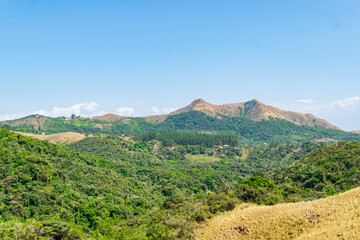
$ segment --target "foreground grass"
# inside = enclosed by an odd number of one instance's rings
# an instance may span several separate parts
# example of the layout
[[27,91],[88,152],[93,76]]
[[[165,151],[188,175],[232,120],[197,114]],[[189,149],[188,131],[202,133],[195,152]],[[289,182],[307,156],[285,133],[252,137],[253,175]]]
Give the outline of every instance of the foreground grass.
[[323,199],[307,202],[280,204],[273,206],[260,206],[252,204],[242,204],[230,212],[225,213],[207,221],[198,229],[195,239],[328,239],[360,239],[360,187],[341,194]]

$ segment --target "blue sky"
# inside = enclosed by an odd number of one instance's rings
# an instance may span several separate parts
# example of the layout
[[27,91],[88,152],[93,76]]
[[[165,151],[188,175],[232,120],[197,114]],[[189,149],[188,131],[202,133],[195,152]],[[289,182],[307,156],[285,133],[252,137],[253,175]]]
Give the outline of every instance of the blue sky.
[[360,129],[360,30],[360,2],[347,0],[260,1],[164,0],[72,1],[0,0],[0,120],[13,118],[36,112],[53,116],[75,113],[88,116],[111,112],[136,116],[167,112],[188,104],[194,99],[201,98],[215,104],[239,102],[255,99],[288,110],[313,113],[346,130]]

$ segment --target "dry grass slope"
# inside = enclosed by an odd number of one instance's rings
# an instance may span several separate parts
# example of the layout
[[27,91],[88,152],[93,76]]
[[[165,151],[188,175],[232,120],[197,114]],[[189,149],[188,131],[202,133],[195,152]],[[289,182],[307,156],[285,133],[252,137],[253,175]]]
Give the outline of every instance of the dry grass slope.
[[85,138],[86,136],[83,134],[72,132],[67,132],[55,134],[47,135],[40,135],[28,133],[18,132],[16,132],[22,134],[22,135],[31,137],[36,138],[40,140],[46,140],[52,143],[56,143],[54,144],[61,143],[67,143],[76,142],[81,140]]
[[307,202],[280,204],[273,206],[259,206],[252,204],[242,204],[232,211],[215,217],[204,223],[198,230],[195,239],[289,239],[314,239],[319,240],[324,239],[328,240],[335,239],[360,239],[360,187],[341,194],[323,199]]

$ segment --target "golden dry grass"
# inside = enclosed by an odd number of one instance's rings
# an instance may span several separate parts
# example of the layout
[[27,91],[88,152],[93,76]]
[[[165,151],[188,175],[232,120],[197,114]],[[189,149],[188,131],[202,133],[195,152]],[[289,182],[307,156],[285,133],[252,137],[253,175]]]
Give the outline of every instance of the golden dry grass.
[[77,142],[87,137],[83,134],[72,132],[67,132],[55,134],[47,135],[40,135],[28,133],[18,132],[16,133],[22,134],[22,135],[31,137],[36,138],[40,140],[46,140],[52,143],[56,143],[54,144],[61,143],[66,143]]
[[341,194],[323,199],[307,202],[280,204],[273,206],[259,206],[252,204],[242,204],[230,212],[217,216],[201,225],[197,231],[195,239],[289,239],[308,239],[319,240],[324,239],[328,240],[335,239],[360,239],[360,187]]

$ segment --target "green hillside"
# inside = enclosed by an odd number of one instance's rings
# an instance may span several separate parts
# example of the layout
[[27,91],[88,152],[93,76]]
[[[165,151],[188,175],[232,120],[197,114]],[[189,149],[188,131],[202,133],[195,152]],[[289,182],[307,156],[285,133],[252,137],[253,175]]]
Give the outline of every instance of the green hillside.
[[49,237],[57,239],[186,239],[191,237],[197,224],[219,212],[234,208],[238,198],[234,193],[238,182],[250,177],[259,172],[272,171],[289,165],[299,160],[308,152],[320,146],[312,144],[275,144],[247,149],[237,147],[221,148],[209,148],[199,145],[176,145],[170,148],[156,141],[144,142],[131,142],[115,136],[104,136],[90,137],[75,143],[69,144],[65,147],[34,139],[2,129],[0,133],[1,188],[0,193],[0,236],[5,239],[12,239],[16,236],[20,239],[39,239]]
[[[154,206],[159,206],[160,197],[153,186],[138,181],[132,178],[124,177],[125,168],[119,164],[102,158],[84,155],[63,147],[23,136],[4,130],[0,130],[0,156],[1,164],[0,179],[1,183],[0,196],[1,205],[0,212],[1,220],[8,224],[23,219],[36,219],[36,224],[32,227],[41,229],[44,235],[68,237],[75,239],[82,236],[86,237],[88,232],[92,237],[107,235],[111,229],[106,226],[115,222],[120,223],[124,220],[134,218],[145,213]],[[10,239],[14,232],[4,232],[3,238],[9,233]],[[120,224],[117,229],[121,229]]]
[[[327,139],[351,141],[356,140],[360,141],[360,135],[339,130],[321,127],[313,127],[305,125],[297,125],[286,120],[274,119],[258,121],[254,121],[246,117],[240,116],[233,117],[222,115],[218,117],[213,117],[198,111],[192,111],[169,116],[163,122],[156,122],[142,118],[132,118],[125,122],[119,120],[111,122],[93,119],[81,118],[76,117],[72,119],[31,116],[21,119],[11,121],[1,122],[0,127],[6,128],[17,131],[36,133],[43,133],[50,134],[70,131],[89,134],[98,133],[117,135],[125,134],[129,135],[142,134],[146,132],[161,130],[178,130],[201,131],[208,131],[222,133],[229,133],[237,136],[241,142],[266,142],[274,140],[284,142],[290,141],[297,142],[320,139]],[[38,119],[42,119],[41,123]]]
[[360,186],[360,175],[359,171],[360,167],[360,142],[340,142],[316,150],[309,154],[301,161],[275,175],[275,182],[287,184],[295,184],[300,188],[313,189],[317,191],[325,192],[330,195]]
[[262,177],[258,176],[252,177],[248,179],[240,181],[236,188],[235,195],[241,200],[251,202],[269,204],[275,204],[281,202],[294,202],[304,200],[311,200],[333,195],[360,186],[360,142],[339,142],[339,143],[328,145],[315,150],[308,154],[301,160],[289,167],[262,175]]

